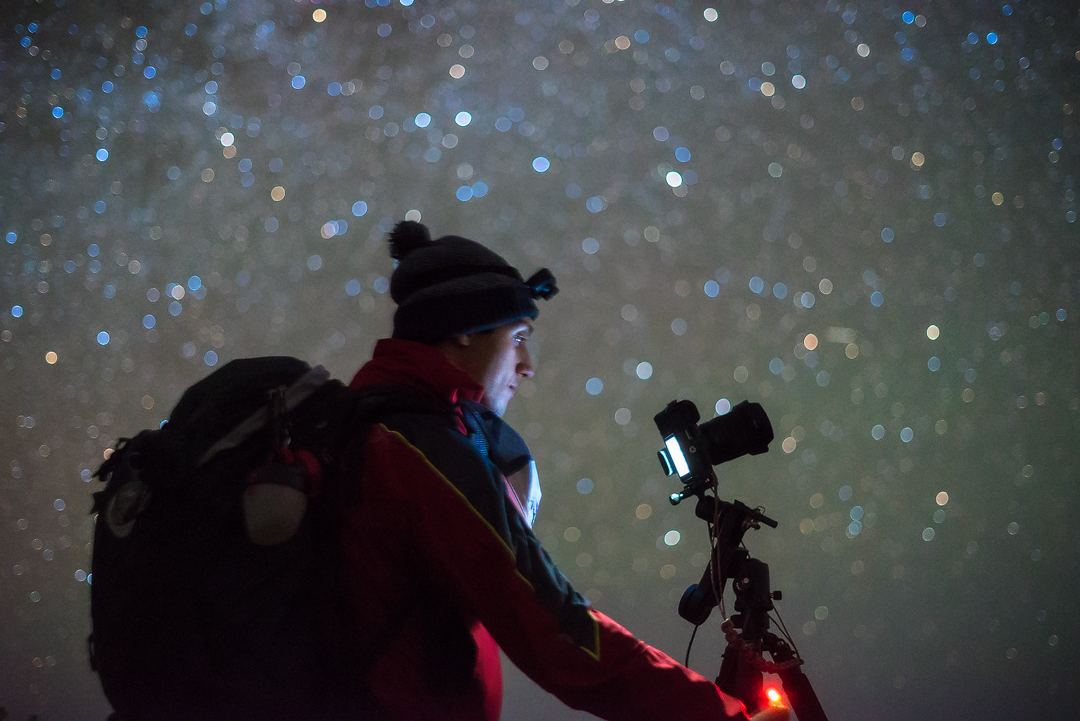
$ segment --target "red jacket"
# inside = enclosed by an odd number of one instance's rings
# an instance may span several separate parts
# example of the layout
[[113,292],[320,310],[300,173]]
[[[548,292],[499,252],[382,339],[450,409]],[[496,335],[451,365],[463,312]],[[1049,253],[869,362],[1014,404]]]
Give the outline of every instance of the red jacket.
[[367,680],[377,700],[391,719],[486,721],[498,720],[503,699],[499,647],[523,672],[566,704],[607,719],[678,721],[747,718],[741,702],[721,693],[714,684],[642,642],[592,606],[569,585],[526,524],[513,490],[494,465],[473,446],[457,402],[480,399],[483,389],[435,348],[407,341],[379,340],[373,359],[356,374],[351,386],[397,385],[445,402],[446,414],[400,413],[373,427],[344,458],[345,472],[359,475],[359,492],[345,507],[341,542],[345,553],[344,591],[358,622],[351,631],[358,646],[375,659]]

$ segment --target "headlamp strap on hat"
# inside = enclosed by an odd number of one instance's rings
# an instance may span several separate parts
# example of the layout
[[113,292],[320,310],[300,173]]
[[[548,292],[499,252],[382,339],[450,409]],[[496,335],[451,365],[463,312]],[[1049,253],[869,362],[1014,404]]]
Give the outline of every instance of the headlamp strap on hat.
[[554,275],[547,268],[543,268],[532,275],[525,283],[529,290],[532,298],[540,298],[545,300],[549,299],[558,293],[558,289]]

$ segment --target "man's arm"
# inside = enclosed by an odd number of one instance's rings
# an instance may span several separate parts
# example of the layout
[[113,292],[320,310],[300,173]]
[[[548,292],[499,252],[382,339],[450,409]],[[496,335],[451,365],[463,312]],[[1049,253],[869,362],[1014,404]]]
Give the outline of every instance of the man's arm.
[[459,435],[450,430],[440,434],[411,432],[407,426],[401,433],[379,428],[369,440],[366,471],[374,476],[399,477],[402,507],[410,509],[406,522],[434,582],[480,620],[510,659],[534,681],[569,705],[608,719],[645,720],[748,718],[740,702],[721,693],[711,682],[640,641],[605,615],[593,610],[562,575],[512,505],[504,478]]

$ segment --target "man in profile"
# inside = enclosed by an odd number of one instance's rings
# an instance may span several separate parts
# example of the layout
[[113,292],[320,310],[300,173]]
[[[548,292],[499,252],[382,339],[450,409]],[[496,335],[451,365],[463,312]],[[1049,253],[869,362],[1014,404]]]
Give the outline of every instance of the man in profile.
[[540,495],[533,462],[521,437],[500,419],[521,380],[534,375],[527,343],[538,311],[535,300],[556,294],[555,279],[545,270],[526,280],[500,256],[471,239],[449,236],[433,241],[424,225],[406,220],[390,233],[390,255],[398,262],[389,286],[396,308],[392,338],[379,340],[372,359],[360,369],[350,385],[357,389],[395,388],[428,408],[396,412],[355,440],[342,460],[346,485],[356,478],[356,492],[342,507],[343,590],[346,602],[345,643],[363,651],[366,687],[386,718],[493,721],[501,716],[502,686],[499,647],[532,680],[570,706],[609,719],[680,721],[748,717],[741,702],[720,692],[714,684],[641,641],[599,611],[573,589],[530,530]]

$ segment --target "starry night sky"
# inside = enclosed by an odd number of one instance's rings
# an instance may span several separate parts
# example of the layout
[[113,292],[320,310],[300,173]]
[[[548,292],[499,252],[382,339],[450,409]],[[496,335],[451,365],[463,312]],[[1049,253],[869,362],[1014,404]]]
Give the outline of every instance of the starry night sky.
[[[700,577],[709,551],[705,523],[665,500],[680,484],[659,472],[653,415],[674,398],[694,400],[707,420],[745,398],[762,403],[777,435],[769,453],[719,466],[721,496],[764,508],[781,525],[747,534],[748,549],[770,565],[781,612],[831,718],[1074,718],[1080,682],[1080,492],[1079,251],[1076,192],[1080,153],[1080,14],[1067,2],[647,2],[642,0],[277,2],[99,3],[13,2],[0,26],[0,234],[0,703],[14,719],[104,718],[109,710],[87,662],[92,473],[116,440],[161,422],[186,387],[233,357],[294,354],[348,379],[391,327],[386,231],[405,217],[486,243],[524,272],[551,267],[563,292],[542,308],[533,342],[537,376],[523,383],[507,415],[536,453],[545,493],[535,531],[572,583],[601,610],[680,660],[692,628],[675,613],[680,594]],[[581,719],[508,667],[504,716],[516,719]],[[712,677],[724,642],[715,613],[696,638],[690,666]]]

